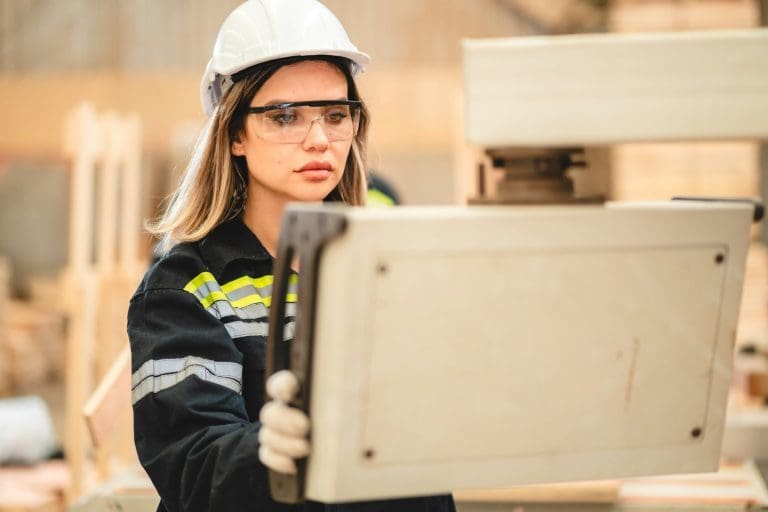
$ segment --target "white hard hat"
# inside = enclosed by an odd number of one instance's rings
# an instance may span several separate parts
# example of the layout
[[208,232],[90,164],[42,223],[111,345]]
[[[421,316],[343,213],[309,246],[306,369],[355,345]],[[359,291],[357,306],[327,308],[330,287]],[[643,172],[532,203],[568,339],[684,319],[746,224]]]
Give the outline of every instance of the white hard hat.
[[226,18],[219,31],[212,54],[202,78],[200,90],[202,104],[206,115],[210,115],[222,96],[231,85],[231,75],[255,65],[284,57],[323,55],[344,57],[351,61],[353,74],[361,70],[370,60],[368,55],[359,51],[351,42],[342,25],[330,10],[316,0],[249,0],[239,6]]

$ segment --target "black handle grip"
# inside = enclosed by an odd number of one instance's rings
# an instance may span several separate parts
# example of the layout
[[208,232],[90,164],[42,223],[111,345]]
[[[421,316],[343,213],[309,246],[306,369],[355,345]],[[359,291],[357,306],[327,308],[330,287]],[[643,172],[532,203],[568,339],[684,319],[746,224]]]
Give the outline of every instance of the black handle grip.
[[[291,274],[290,265],[293,259],[294,249],[290,243],[279,243],[277,258],[275,264],[268,334],[266,368],[266,378],[278,371],[291,368],[289,346],[284,340],[285,324],[286,297],[288,288],[288,281]],[[272,495],[275,500],[290,503],[297,503],[301,501],[303,485],[300,485],[300,480],[297,475],[289,475],[269,470],[269,482]],[[267,395],[266,400],[271,400]]]
[[[346,217],[339,212],[329,211],[319,206],[311,208],[289,205],[283,217],[275,267],[267,344],[266,379],[279,370],[288,369],[295,373],[300,385],[299,390],[291,405],[309,414],[317,287],[317,281],[321,252],[326,243],[346,230]],[[273,499],[279,502],[294,504],[304,502],[304,494],[307,459],[296,460],[297,475],[289,475],[269,470],[270,489]],[[301,266],[298,284],[298,295],[294,338],[290,344],[284,341],[286,301],[289,277],[292,273],[290,266],[297,252]]]

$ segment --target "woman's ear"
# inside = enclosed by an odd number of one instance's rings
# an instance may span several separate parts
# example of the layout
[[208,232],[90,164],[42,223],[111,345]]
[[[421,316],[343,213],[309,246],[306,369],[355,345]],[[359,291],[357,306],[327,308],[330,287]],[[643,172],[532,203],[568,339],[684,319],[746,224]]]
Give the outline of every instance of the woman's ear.
[[242,140],[242,135],[239,133],[233,137],[231,144],[231,154],[235,156],[245,156],[245,146]]

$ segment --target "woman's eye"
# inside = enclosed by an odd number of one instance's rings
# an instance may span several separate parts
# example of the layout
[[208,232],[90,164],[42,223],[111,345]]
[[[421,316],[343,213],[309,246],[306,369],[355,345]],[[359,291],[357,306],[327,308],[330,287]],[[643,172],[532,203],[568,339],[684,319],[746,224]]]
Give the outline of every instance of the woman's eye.
[[268,120],[273,123],[282,126],[288,125],[296,122],[297,118],[295,111],[288,109],[282,109],[268,113]]
[[342,122],[350,115],[346,111],[340,110],[336,110],[334,111],[330,111],[325,114],[325,118],[326,122],[337,124]]

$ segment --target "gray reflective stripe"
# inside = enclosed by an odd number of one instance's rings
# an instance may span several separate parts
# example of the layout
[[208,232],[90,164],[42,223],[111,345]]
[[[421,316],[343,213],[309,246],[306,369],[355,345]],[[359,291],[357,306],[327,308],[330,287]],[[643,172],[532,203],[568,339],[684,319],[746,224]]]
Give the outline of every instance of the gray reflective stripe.
[[192,292],[198,300],[202,301],[204,299],[209,295],[214,292],[223,292],[216,281],[208,281],[204,282]]
[[[269,309],[263,303],[258,303],[240,308],[233,308],[229,302],[224,301],[215,302],[206,309],[218,319],[225,318],[229,316],[234,316],[244,320],[267,320],[269,315]],[[296,303],[286,303],[285,316],[296,316]]]
[[[227,331],[233,339],[249,336],[268,336],[268,323],[264,322],[254,322],[232,321],[224,324]],[[284,340],[292,339],[295,331],[295,322],[291,321],[286,323],[285,327],[284,336]]]
[[256,294],[262,297],[271,297],[272,293],[272,285],[269,285],[259,288],[249,283],[227,293],[227,295],[232,301],[244,298],[251,295]]
[[237,393],[241,393],[242,385],[242,364],[230,362],[220,362],[188,355],[186,358],[150,360],[145,362],[132,376],[132,400],[134,404],[148,394],[155,393],[172,387],[193,375],[205,381],[221,385]]
[[219,301],[211,304],[207,309],[207,311],[214,315],[218,319],[220,319],[229,316],[239,316],[229,302],[225,301]]
[[225,327],[230,336],[234,339],[250,336],[267,336],[268,332],[268,324],[265,322],[254,322],[232,321],[224,324]]

